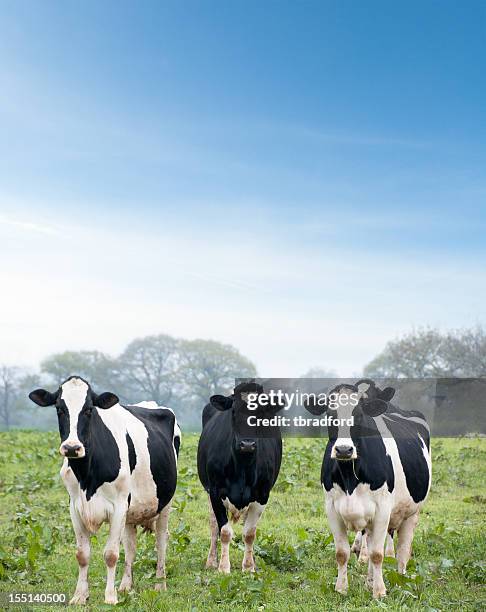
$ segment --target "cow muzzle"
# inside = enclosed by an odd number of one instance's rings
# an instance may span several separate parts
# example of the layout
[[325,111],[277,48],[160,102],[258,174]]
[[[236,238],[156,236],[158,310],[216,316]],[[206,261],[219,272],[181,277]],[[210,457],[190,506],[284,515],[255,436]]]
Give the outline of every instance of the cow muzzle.
[[74,443],[64,442],[60,447],[59,451],[61,455],[67,458],[83,458],[85,455],[85,449],[83,445],[79,443]]
[[332,450],[331,457],[340,461],[347,461],[352,460],[357,458],[356,448],[354,446],[346,444],[342,444],[340,445],[335,445]]
[[239,451],[242,453],[254,453],[256,449],[256,442],[253,440],[241,440],[239,443]]

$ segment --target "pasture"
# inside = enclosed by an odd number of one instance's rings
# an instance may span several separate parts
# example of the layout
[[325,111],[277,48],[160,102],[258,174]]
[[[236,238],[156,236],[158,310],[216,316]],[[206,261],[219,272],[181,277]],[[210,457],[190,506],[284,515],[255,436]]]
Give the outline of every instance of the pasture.
[[[385,559],[384,574],[389,596],[376,603],[365,585],[366,569],[352,556],[349,568],[349,594],[344,596],[334,593],[336,567],[332,538],[327,524],[319,478],[325,440],[311,439],[285,440],[282,470],[258,529],[255,547],[258,571],[255,575],[241,574],[242,555],[241,527],[237,525],[231,551],[232,573],[228,577],[204,568],[209,542],[207,497],[197,478],[196,463],[197,434],[183,434],[177,490],[169,527],[171,536],[167,555],[168,591],[160,593],[153,591],[156,561],[153,535],[139,532],[137,556],[134,568],[134,591],[128,595],[120,595],[118,607],[128,610],[265,610],[360,610],[365,606],[371,609],[486,610],[485,577],[486,439],[437,439],[432,442],[433,487],[416,532],[413,556],[406,576],[397,575],[394,559]],[[74,538],[68,508],[68,496],[59,478],[59,434],[19,431],[0,434],[0,591],[66,592],[69,598],[74,591],[77,575]],[[105,525],[93,541],[90,569],[90,601],[84,609],[100,610],[112,608],[103,604],[105,573],[102,552],[107,530]],[[119,584],[124,558],[121,551],[117,574]],[[44,606],[23,609],[58,610],[59,606]]]

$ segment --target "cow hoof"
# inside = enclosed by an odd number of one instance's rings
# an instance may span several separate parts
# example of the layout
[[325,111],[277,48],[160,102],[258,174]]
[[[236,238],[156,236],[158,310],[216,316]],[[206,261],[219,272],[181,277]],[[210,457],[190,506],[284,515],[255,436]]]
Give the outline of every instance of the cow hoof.
[[218,567],[218,563],[217,559],[208,559],[205,566],[207,570],[208,569],[217,569]]
[[118,592],[127,592],[131,591],[132,587],[132,582],[127,580],[128,581],[124,581],[122,578],[122,581],[119,587]]
[[361,563],[366,563],[369,561],[369,557],[367,553],[360,553],[358,557],[358,562]]
[[104,599],[105,604],[111,605],[115,605],[118,603],[117,596],[116,592],[112,592],[114,593],[105,594],[105,601]]
[[340,583],[342,584],[336,583],[335,587],[335,591],[343,595],[347,595],[348,589],[348,584],[346,583]]
[[70,605],[85,605],[89,597],[89,595],[86,591],[86,593],[75,593],[69,602]]
[[230,574],[230,566],[223,566],[219,565],[218,570],[221,573],[226,574]]
[[379,599],[385,596],[386,596],[386,589],[384,585],[382,587],[376,588],[373,589],[373,598],[375,599]]
[[242,564],[242,571],[244,572],[248,572],[255,573],[256,571],[256,567],[254,564],[247,566],[244,564]]

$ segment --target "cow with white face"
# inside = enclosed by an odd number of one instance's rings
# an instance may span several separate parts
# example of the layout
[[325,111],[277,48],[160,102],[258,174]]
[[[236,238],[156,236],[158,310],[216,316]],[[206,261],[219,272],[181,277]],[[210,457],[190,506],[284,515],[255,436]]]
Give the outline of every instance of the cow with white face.
[[116,604],[115,574],[121,538],[125,549],[125,569],[119,591],[126,591],[132,588],[132,565],[135,557],[137,524],[156,532],[157,560],[156,578],[161,579],[155,588],[165,588],[165,557],[168,534],[167,528],[171,501],[175,491],[177,476],[177,458],[180,442],[180,430],[172,410],[159,406],[154,402],[145,402],[132,406],[122,406],[114,393],[96,394],[87,382],[78,376],[71,376],[53,393],[40,388],[29,394],[30,399],[40,406],[56,406],[61,442],[59,450],[64,459],[60,475],[70,495],[70,512],[77,543],[76,557],[79,565],[78,583],[70,604],[84,604],[88,598],[88,567],[90,556],[90,536],[97,532],[102,523],[109,522],[110,528],[104,554],[107,571],[105,603]]
[[321,480],[325,494],[326,511],[335,542],[338,576],[335,588],[337,592],[346,593],[348,588],[347,568],[350,552],[347,530],[361,532],[367,536],[368,580],[375,598],[385,596],[386,590],[382,573],[384,546],[388,534],[398,531],[397,561],[399,572],[404,573],[411,553],[411,545],[420,510],[426,500],[431,482],[430,432],[424,416],[417,411],[405,412],[389,403],[395,392],[391,387],[381,390],[371,381],[364,380],[354,385],[340,384],[329,393],[339,408],[335,409],[309,402],[307,409],[313,414],[321,414],[326,411],[333,418],[328,429],[329,438],[324,455],[321,473]]

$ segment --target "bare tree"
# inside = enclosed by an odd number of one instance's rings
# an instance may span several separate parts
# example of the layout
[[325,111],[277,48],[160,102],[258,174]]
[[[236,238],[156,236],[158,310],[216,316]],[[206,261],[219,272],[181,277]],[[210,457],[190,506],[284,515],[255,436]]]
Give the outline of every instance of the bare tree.
[[253,363],[241,354],[235,347],[210,340],[195,340],[191,341],[180,341],[180,362],[178,375],[184,396],[203,405],[207,402],[210,396],[218,392],[228,392],[233,389],[236,378],[246,378],[256,376],[256,369]]
[[478,327],[473,329],[459,330],[443,333],[434,329],[424,329],[406,335],[399,339],[389,342],[383,351],[364,368],[365,376],[389,378],[404,377],[413,378],[436,377],[480,377],[486,375],[486,334],[482,328]]
[[20,368],[4,365],[0,365],[0,419],[3,429],[9,430],[13,421],[15,403],[18,397],[18,388],[20,373]]
[[113,359],[104,353],[95,351],[68,351],[51,355],[41,362],[41,371],[49,376],[56,385],[61,383],[72,375],[78,375],[85,378],[91,384],[99,389],[103,389],[107,390],[115,385],[117,381],[117,370],[116,365]]
[[118,376],[124,394],[131,401],[138,401],[147,399],[154,400],[160,405],[170,402],[174,391],[178,359],[178,341],[170,336],[163,334],[136,339],[131,342],[116,361]]

